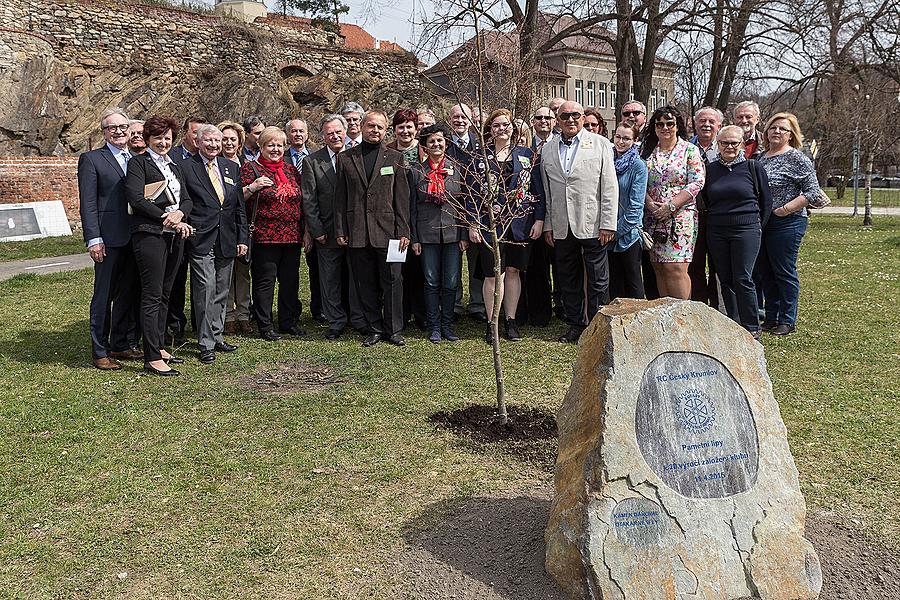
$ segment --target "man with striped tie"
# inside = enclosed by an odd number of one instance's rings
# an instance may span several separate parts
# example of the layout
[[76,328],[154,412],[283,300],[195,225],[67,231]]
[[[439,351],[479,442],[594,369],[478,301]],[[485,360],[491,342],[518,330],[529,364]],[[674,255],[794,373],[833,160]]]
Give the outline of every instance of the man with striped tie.
[[[302,176],[303,161],[316,148],[311,148],[308,141],[308,129],[306,121],[298,118],[287,122],[284,129],[287,139],[288,148],[285,153],[285,159],[291,162]],[[311,298],[310,304],[311,314],[315,322],[324,322],[318,263],[316,255],[316,245],[309,250],[304,252],[309,274],[309,282]],[[298,298],[298,306],[302,306]]]
[[200,351],[199,357],[200,363],[209,364],[215,360],[215,352],[233,352],[237,348],[224,340],[223,335],[226,304],[235,258],[246,254],[248,246],[248,229],[238,168],[234,162],[220,157],[222,134],[214,125],[206,124],[197,128],[198,153],[182,163],[189,194],[194,203],[190,221],[196,231],[188,240],[186,251],[191,265],[191,286],[197,325]]

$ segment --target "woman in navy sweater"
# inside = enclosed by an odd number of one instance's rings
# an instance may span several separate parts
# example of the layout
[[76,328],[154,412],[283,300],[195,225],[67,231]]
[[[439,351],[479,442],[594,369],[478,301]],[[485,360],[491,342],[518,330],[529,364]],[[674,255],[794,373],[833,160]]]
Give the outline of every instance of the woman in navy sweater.
[[772,198],[767,176],[761,164],[754,160],[745,160],[742,150],[744,142],[742,128],[728,125],[721,130],[718,137],[718,159],[708,164],[706,184],[702,193],[708,209],[708,246],[716,267],[728,316],[743,326],[757,339],[760,334],[760,329],[756,291],[753,279],[753,270],[760,247],[762,229],[771,212]]

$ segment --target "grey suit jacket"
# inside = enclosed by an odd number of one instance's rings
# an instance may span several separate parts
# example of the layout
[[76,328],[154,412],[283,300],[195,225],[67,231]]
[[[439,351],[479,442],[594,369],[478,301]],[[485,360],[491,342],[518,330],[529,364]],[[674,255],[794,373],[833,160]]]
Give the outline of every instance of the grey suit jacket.
[[[410,214],[411,242],[429,244],[454,243],[467,238],[467,228],[463,227],[463,222],[459,217],[456,207],[450,202],[438,205],[429,201],[427,192],[428,184],[427,175],[432,170],[427,159],[423,162],[412,166],[408,173],[410,192]],[[445,167],[451,172],[446,175],[444,183],[447,195],[452,197],[461,206],[468,206],[468,189],[462,167],[452,159],[446,158]]]
[[337,248],[335,229],[335,193],[337,182],[337,175],[331,163],[328,147],[326,146],[305,157],[302,163],[301,184],[303,211],[308,230],[313,239],[326,235],[326,242],[320,246],[330,248]]
[[612,144],[606,138],[585,130],[579,136],[580,141],[568,176],[563,169],[560,158],[561,136],[556,136],[543,145],[541,153],[542,174],[547,207],[543,231],[552,231],[554,239],[564,239],[569,229],[577,239],[598,238],[600,229],[617,231],[618,184],[614,163]]

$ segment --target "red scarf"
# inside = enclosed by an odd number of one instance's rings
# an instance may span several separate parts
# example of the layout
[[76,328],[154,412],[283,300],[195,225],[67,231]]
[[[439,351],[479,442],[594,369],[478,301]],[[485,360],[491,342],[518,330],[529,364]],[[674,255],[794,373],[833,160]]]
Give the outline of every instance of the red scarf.
[[275,194],[277,198],[284,199],[296,195],[296,187],[292,181],[285,175],[285,164],[283,157],[277,161],[270,161],[261,156],[258,159],[259,163],[274,174],[272,178],[275,184]]
[[444,181],[447,175],[444,157],[436,166],[428,157],[428,163],[432,170],[426,174],[427,182],[426,196],[428,201],[439,206],[444,204],[446,200],[445,196],[446,190]]

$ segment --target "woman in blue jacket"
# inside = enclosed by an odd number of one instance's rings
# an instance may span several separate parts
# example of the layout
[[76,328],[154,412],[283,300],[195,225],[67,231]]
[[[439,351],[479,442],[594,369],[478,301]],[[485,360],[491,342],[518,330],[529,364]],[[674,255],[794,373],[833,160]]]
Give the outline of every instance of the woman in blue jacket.
[[615,165],[619,187],[619,201],[616,238],[609,254],[610,286],[610,299],[621,298],[644,298],[644,289],[641,271],[641,253],[640,232],[647,188],[648,171],[646,163],[640,157],[635,143],[639,132],[636,126],[626,122],[621,122],[614,133]]
[[[522,339],[516,320],[516,311],[521,293],[520,271],[526,270],[529,260],[531,242],[541,237],[546,210],[537,157],[529,148],[514,145],[512,140],[517,139],[511,112],[505,109],[498,109],[491,114],[486,124],[486,136],[489,140],[481,154],[475,156],[480,192],[473,195],[472,211],[480,215],[481,227],[469,227],[469,240],[478,245],[480,266],[484,277],[483,293],[487,315],[492,316],[495,285],[494,256],[491,247],[490,219],[489,211],[493,211],[496,219],[496,233],[501,241],[501,298],[506,321],[503,330],[508,340],[517,341]],[[491,330],[489,322],[485,342],[492,343]]]

